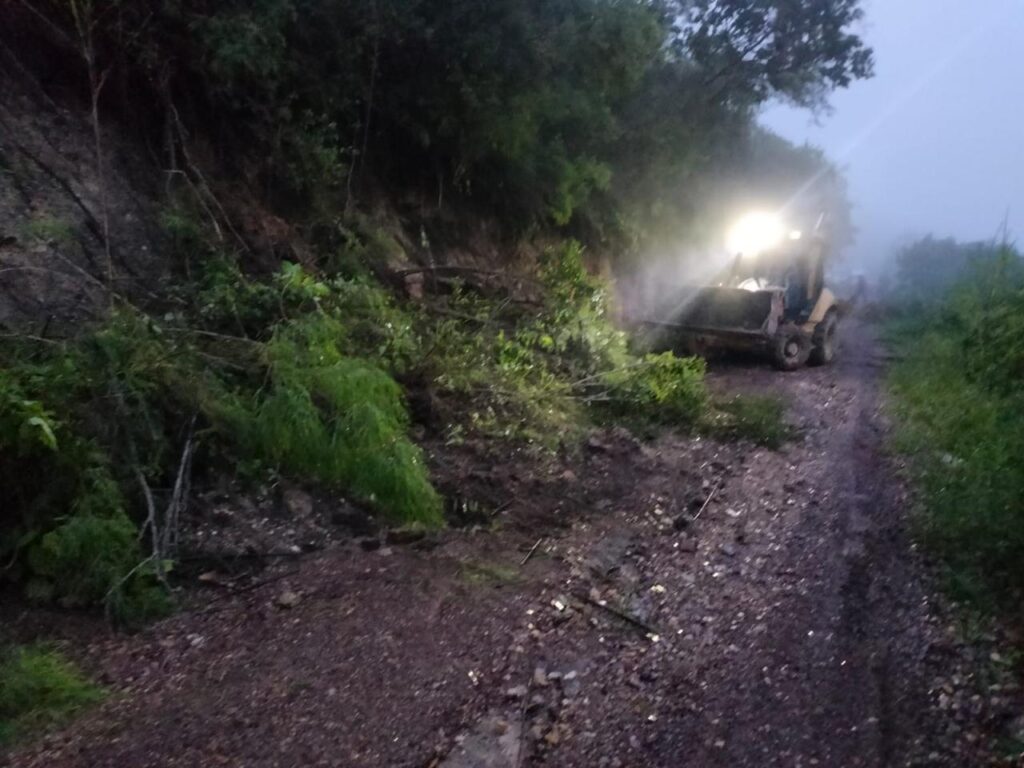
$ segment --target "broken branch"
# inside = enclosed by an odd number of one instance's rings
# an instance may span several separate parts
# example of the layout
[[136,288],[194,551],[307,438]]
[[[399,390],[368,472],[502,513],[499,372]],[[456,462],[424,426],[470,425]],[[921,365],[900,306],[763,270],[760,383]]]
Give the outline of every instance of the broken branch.
[[637,617],[624,611],[609,605],[605,602],[596,600],[585,594],[579,594],[575,596],[583,602],[600,609],[639,629],[643,630],[645,634],[657,636],[661,634],[658,630]]
[[520,566],[524,566],[532,557],[542,542],[544,538],[540,538],[531,548],[520,562]]
[[698,519],[708,506],[716,494],[719,489],[721,484],[720,483],[712,489],[709,495],[693,518],[694,522]]

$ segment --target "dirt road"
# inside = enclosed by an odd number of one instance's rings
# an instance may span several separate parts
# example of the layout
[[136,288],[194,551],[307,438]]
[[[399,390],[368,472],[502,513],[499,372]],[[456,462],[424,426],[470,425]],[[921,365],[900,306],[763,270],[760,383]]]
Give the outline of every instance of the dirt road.
[[264,576],[265,583],[244,591],[201,593],[197,606],[133,637],[101,635],[75,654],[116,693],[106,705],[11,759],[19,766],[477,766],[682,767],[743,766],[978,766],[990,764],[986,744],[1008,706],[1009,694],[979,687],[971,651],[955,641],[906,530],[906,496],[885,454],[879,388],[882,359],[869,327],[848,327],[839,364],[782,376],[755,362],[713,371],[712,384],[718,391],[775,390],[785,397],[802,436],[779,451],[675,436],[644,445],[615,431],[592,437],[582,455],[544,464],[471,447],[444,459],[445,472],[502,510],[485,530],[452,531],[434,541],[339,546]]

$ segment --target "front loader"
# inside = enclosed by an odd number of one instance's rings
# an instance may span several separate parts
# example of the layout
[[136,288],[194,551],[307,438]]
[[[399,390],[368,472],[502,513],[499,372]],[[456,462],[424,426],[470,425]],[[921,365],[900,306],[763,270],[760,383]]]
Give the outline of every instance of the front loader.
[[793,371],[807,364],[822,365],[831,363],[836,356],[836,334],[839,317],[837,299],[824,283],[826,247],[824,237],[817,232],[808,236],[796,231],[785,234],[772,216],[748,217],[731,239],[735,256],[729,266],[708,285],[684,289],[678,298],[677,307],[670,315],[648,324],[657,328],[664,347],[701,355],[717,349],[765,352],[780,370]]

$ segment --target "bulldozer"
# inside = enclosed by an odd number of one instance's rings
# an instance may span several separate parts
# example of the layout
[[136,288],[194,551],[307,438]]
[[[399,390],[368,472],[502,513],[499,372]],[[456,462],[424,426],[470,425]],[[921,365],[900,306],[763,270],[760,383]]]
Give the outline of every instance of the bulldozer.
[[808,364],[825,366],[835,359],[840,307],[835,295],[825,286],[826,238],[822,231],[822,217],[809,235],[797,230],[786,231],[776,216],[755,213],[740,222],[729,237],[730,264],[706,285],[683,289],[671,314],[647,325],[656,327],[660,347],[703,357],[716,350],[736,350],[767,354],[778,369],[791,372]]

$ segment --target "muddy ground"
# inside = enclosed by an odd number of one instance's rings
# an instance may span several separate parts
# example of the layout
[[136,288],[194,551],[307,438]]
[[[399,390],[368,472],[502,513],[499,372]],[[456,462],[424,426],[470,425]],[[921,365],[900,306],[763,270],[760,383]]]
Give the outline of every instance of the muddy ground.
[[[886,451],[879,381],[885,358],[868,327],[852,324],[836,366],[781,376],[755,360],[715,367],[711,382],[719,392],[771,390],[785,397],[800,437],[778,451],[678,436],[642,443],[621,432],[597,433],[579,455],[541,463],[474,445],[444,455],[440,472],[464,481],[467,497],[486,499],[478,524],[415,542],[343,539],[322,552],[289,558],[241,586],[228,574],[206,573],[192,592],[192,608],[131,637],[78,629],[66,647],[114,693],[106,703],[66,728],[9,757],[16,766],[413,766],[439,768],[550,766],[699,768],[717,766],[979,766],[997,764],[998,739],[1011,732],[1021,711],[1018,687],[987,636],[964,643],[954,615],[936,595],[936,578],[910,541],[907,494]],[[25,614],[22,637],[39,618]]]

